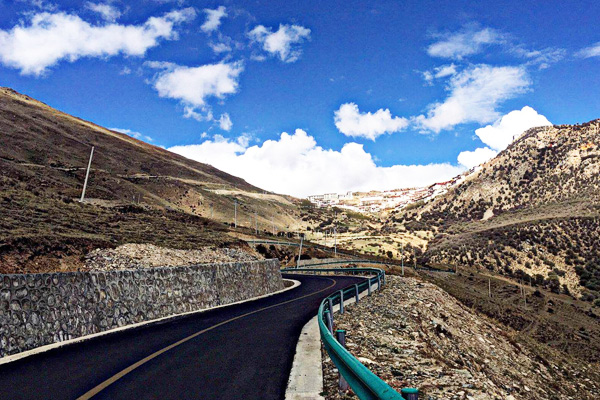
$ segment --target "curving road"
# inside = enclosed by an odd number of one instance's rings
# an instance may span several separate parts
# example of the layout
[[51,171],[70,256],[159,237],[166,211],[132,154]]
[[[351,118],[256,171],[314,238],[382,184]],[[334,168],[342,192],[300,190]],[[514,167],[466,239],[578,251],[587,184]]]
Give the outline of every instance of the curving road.
[[236,399],[283,399],[297,341],[302,327],[316,314],[320,301],[330,293],[361,281],[363,278],[343,277],[321,277],[297,275],[284,275],[302,282],[301,286],[280,294],[167,322],[111,334],[25,358],[8,364],[0,365],[0,399]]

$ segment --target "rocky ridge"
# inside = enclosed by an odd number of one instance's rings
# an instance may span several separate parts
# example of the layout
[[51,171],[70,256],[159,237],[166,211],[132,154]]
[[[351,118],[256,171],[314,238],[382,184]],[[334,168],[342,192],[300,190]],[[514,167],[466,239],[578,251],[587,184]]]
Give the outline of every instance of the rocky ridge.
[[525,132],[495,158],[484,164],[464,181],[433,201],[406,210],[394,212],[386,221],[382,229],[385,233],[430,231],[432,237],[419,261],[429,265],[465,266],[488,269],[521,280],[534,282],[557,293],[567,293],[592,302],[600,297],[600,252],[598,248],[600,235],[600,119],[581,124],[534,128]]

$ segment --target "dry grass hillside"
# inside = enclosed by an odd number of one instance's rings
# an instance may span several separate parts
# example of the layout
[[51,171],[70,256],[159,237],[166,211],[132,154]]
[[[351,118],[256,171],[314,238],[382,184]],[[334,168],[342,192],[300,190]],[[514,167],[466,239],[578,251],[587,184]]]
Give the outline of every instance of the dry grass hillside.
[[[228,225],[233,222],[234,200],[238,201],[238,225],[255,228],[255,211],[259,230],[267,232],[296,230],[305,225],[301,220],[297,199],[266,192],[209,165],[193,161],[168,151],[55,110],[47,105],[7,88],[0,88],[0,206],[2,213],[0,220],[0,273],[73,269],[82,262],[82,255],[96,247],[112,247],[129,242],[146,243],[179,248],[193,248],[201,246],[219,246],[241,242],[228,234]],[[76,201],[80,195],[91,146],[95,147],[85,205]]]
[[382,228],[390,232],[403,231],[429,231],[434,235],[422,257],[425,263],[454,267],[463,266],[487,269],[561,293],[571,294],[591,302],[600,298],[600,119],[579,125],[534,128],[526,132],[505,150],[462,183],[443,196],[419,207],[393,213]]

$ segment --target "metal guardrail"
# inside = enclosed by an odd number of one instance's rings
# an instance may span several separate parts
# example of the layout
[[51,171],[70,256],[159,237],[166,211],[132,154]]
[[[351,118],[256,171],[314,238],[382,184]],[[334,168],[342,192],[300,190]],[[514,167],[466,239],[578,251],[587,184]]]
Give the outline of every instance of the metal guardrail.
[[[350,264],[369,264],[384,265],[388,264],[391,265],[390,263],[386,263],[381,261],[377,261],[366,259],[353,259],[349,260],[345,259],[347,260],[333,261],[323,263],[305,264],[301,265],[300,269],[307,267],[319,266],[324,265],[329,265]],[[345,270],[348,268],[344,268]]]
[[[259,240],[250,239],[245,241],[254,245],[259,244],[265,244],[284,245],[296,247],[299,247],[300,243],[290,242],[279,241]],[[321,250],[330,253],[334,253],[334,249],[329,247],[317,244],[311,243],[305,243],[304,246],[313,248]],[[337,255],[343,255],[347,256],[356,257],[355,254],[348,253],[338,250],[337,251]]]
[[260,240],[248,239],[250,240],[246,240],[246,242],[254,244],[254,245],[259,244],[266,244],[283,245],[290,246],[299,247],[299,243],[290,242],[278,241]]
[[418,389],[408,388],[402,390],[403,395],[400,394],[361,363],[333,337],[333,308],[335,304],[340,304],[340,312],[343,312],[344,299],[355,297],[358,303],[359,293],[367,290],[371,295],[371,288],[376,283],[379,290],[385,282],[385,271],[378,268],[289,268],[281,271],[290,273],[309,272],[316,273],[333,272],[348,274],[371,274],[364,282],[349,287],[339,291],[323,299],[318,309],[318,323],[322,341],[327,352],[343,377],[360,400],[397,400],[416,399],[418,395]]
[[[357,263],[381,265],[386,265],[401,266],[400,262],[393,260],[385,261],[366,259],[355,259],[351,260],[343,260],[327,263],[304,264],[300,267],[307,267],[321,265],[340,264]],[[255,240],[247,240],[248,243],[252,243],[253,245],[260,244],[286,245],[288,246],[299,247],[300,243],[262,240],[263,241]],[[425,267],[421,266],[415,270],[422,270],[430,272],[440,272],[453,274],[456,272],[452,270],[444,270],[429,266]],[[309,244],[304,243],[304,246],[311,247],[327,251],[329,251],[329,249],[321,245]],[[355,254],[345,253],[338,251],[337,254],[342,256],[357,257]],[[413,268],[410,266],[405,264],[404,268]]]

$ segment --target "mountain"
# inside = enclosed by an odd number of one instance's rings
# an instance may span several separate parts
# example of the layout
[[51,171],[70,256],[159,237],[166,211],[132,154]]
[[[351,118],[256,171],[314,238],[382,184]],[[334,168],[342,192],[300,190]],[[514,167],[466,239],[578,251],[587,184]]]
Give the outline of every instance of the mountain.
[[522,281],[547,287],[557,293],[568,293],[592,301],[600,297],[600,119],[582,124],[534,128],[525,132],[506,149],[446,193],[425,204],[392,213],[382,229],[391,232],[406,230],[413,233],[428,232],[432,238],[423,249],[422,261],[428,264],[453,268],[466,266],[498,272]]
[[[0,273],[62,270],[76,267],[85,253],[95,247],[110,247],[129,242],[147,243],[182,248],[236,243],[237,239],[229,234],[226,225],[234,222],[234,200],[238,202],[238,225],[255,228],[255,214],[259,229],[266,232],[296,230],[302,226],[297,199],[266,192],[209,165],[190,160],[161,148],[58,111],[45,104],[7,88],[0,88],[0,204],[2,211],[0,222]],[[94,151],[85,204],[78,203],[92,146]]]

